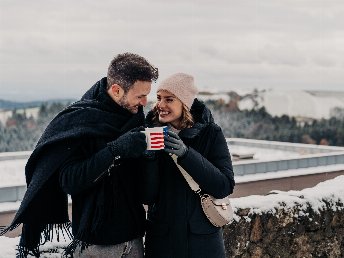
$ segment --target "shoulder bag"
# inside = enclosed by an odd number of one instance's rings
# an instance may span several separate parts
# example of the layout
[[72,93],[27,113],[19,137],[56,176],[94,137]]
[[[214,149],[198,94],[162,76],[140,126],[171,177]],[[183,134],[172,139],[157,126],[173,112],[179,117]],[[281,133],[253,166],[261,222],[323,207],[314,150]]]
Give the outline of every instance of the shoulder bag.
[[212,196],[208,194],[201,193],[199,186],[193,179],[177,162],[177,156],[173,154],[171,156],[177,166],[189,185],[192,190],[200,196],[201,201],[201,205],[204,212],[210,223],[217,227],[221,227],[228,224],[232,221],[233,217],[233,211],[232,207],[230,203],[229,196],[221,199],[217,199]]

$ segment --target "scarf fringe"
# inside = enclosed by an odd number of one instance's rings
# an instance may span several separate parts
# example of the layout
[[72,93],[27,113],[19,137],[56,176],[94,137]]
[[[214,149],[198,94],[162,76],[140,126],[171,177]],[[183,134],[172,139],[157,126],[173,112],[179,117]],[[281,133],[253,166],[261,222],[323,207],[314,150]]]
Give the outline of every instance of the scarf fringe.
[[90,246],[91,245],[85,242],[80,240],[74,239],[67,247],[63,253],[62,256],[64,258],[73,258],[73,255],[78,247],[80,247],[80,253],[84,251],[84,250]]
[[[71,230],[71,222],[65,222],[67,223],[57,224],[47,224],[41,233],[40,240],[39,244],[35,247],[31,248],[26,247],[19,244],[17,247],[16,251],[17,251],[16,257],[19,258],[27,258],[28,255],[31,255],[35,257],[40,257],[40,253],[39,246],[44,245],[46,242],[51,241],[56,238],[58,242],[63,239],[65,241],[74,239]],[[50,253],[58,253],[58,250],[59,249],[55,248],[48,251]],[[9,231],[9,229],[6,230]]]
[[73,239],[73,236],[71,230],[71,222],[65,222],[67,223],[57,224],[47,224],[43,231],[42,231],[40,239],[40,244],[38,245],[44,245],[46,242],[51,241],[56,237],[56,238],[59,243],[61,238],[62,240],[62,237],[65,241]]
[[16,256],[16,258],[27,258],[28,254],[29,255],[33,256],[37,258],[41,256],[40,255],[39,248],[38,247],[33,249],[31,249],[21,246],[18,245],[16,251],[17,251]]
[[[69,240],[73,240],[65,249],[62,254],[62,258],[72,258],[75,251],[80,246],[80,253],[91,245],[87,243],[73,238],[71,230],[71,222],[67,222],[60,224],[47,224],[41,233],[40,241],[38,245],[33,248],[29,248],[21,245],[17,245],[16,252],[16,258],[27,258],[29,255],[34,257],[39,258],[41,253],[39,249],[39,246],[43,245],[47,242],[51,241],[56,238],[58,242],[62,239],[66,241]],[[0,226],[0,236],[4,235],[9,231],[11,231],[19,227],[21,223],[20,223],[9,226]],[[43,252],[53,253],[57,253],[60,251],[56,248]]]
[[11,231],[15,229],[20,226],[21,223],[16,223],[18,224],[14,224],[9,226],[0,226],[0,236],[2,236],[8,232],[9,231]]

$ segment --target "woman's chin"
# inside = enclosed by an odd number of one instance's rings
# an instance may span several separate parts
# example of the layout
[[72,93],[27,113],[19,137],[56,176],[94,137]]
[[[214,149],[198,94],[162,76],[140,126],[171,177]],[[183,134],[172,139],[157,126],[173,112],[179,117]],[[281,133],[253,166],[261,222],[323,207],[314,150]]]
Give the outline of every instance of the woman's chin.
[[164,124],[165,123],[171,122],[170,121],[170,119],[164,117],[160,117],[159,115],[159,122]]

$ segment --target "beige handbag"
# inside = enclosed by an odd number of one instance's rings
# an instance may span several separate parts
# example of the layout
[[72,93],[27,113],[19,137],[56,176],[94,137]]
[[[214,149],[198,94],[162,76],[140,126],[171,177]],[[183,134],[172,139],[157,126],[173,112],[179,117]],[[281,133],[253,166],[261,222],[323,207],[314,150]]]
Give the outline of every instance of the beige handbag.
[[199,195],[201,199],[201,205],[204,212],[206,216],[211,223],[212,224],[217,227],[221,227],[228,224],[232,221],[233,217],[233,210],[228,196],[222,199],[217,199],[212,196],[208,194],[202,194],[198,184],[194,181],[192,177],[177,163],[177,156],[173,154],[172,158],[177,166],[189,185],[191,189]]

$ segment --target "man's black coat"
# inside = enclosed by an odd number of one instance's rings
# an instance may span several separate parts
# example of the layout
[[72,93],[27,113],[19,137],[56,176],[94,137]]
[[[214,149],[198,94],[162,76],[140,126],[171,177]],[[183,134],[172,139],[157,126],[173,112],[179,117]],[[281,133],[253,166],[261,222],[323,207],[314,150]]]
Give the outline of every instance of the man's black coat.
[[[138,199],[140,177],[140,166],[138,162],[133,162],[129,159],[115,162],[107,143],[116,139],[121,135],[134,128],[144,124],[144,115],[142,109],[134,115],[114,102],[108,95],[106,91],[106,78],[103,78],[94,85],[82,98],[59,113],[50,123],[38,142],[25,167],[26,180],[28,188],[20,207],[11,225],[0,233],[3,234],[23,223],[23,230],[19,247],[20,256],[26,256],[29,251],[39,257],[39,245],[52,238],[54,229],[67,230],[69,225],[67,193],[72,194],[73,204],[73,227],[74,240],[69,251],[73,251],[77,244],[115,244],[144,235],[144,210]],[[108,173],[104,174],[113,164],[117,165]]]

